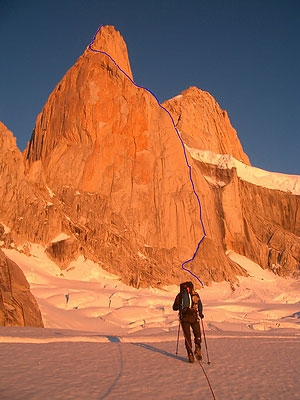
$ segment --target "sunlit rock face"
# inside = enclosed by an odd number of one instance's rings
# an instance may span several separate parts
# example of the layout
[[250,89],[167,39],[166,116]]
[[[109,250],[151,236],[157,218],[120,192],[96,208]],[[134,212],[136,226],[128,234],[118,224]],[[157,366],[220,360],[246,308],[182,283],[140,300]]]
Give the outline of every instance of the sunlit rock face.
[[235,130],[231,124],[227,112],[221,108],[215,99],[207,92],[194,87],[190,87],[179,95],[165,102],[163,105],[172,115],[183,140],[187,146],[201,150],[208,150],[218,154],[229,154],[246,164],[250,165],[248,157],[243,150]]
[[[195,168],[200,174],[196,176],[195,183],[196,189],[201,191],[202,183],[198,181],[198,176],[204,176],[211,190],[203,194],[203,204],[209,209],[204,213],[207,224],[208,237],[218,238],[218,242],[223,244],[222,248],[228,253],[232,250],[254,261],[265,269],[269,269],[281,276],[300,276],[300,219],[299,215],[300,205],[300,196],[282,190],[267,188],[244,180],[239,177],[235,168],[224,168],[194,160]],[[209,212],[213,207],[216,212]],[[212,194],[212,198],[208,197],[208,193]]]
[[[278,189],[269,189],[243,180],[238,176],[235,168],[220,163],[216,165],[193,159],[196,191],[206,197],[209,191],[203,191],[203,176],[208,184],[213,198],[202,201],[208,210],[205,219],[207,227],[208,237],[218,237],[218,242],[223,244],[226,252],[232,250],[247,257],[256,262],[264,268],[268,268],[283,276],[300,273],[300,190],[294,191],[297,195]],[[235,130],[231,125],[227,114],[210,94],[195,87],[191,87],[163,104],[171,114],[187,148],[193,154],[192,148],[220,155],[229,155],[249,166],[249,159],[243,150]],[[211,212],[214,208],[215,213]]]
[[4,124],[0,122],[0,233],[0,243],[6,247],[18,245],[22,244],[28,241],[45,245],[49,242],[55,233],[59,234],[63,229],[65,217],[61,212],[61,209],[53,204],[58,200],[53,198],[53,194],[46,185],[43,167],[41,161],[37,161],[32,167],[29,174],[25,174],[23,156],[16,144],[16,139]]
[[32,180],[38,164],[42,166],[45,183],[59,200],[70,217],[70,228],[84,250],[110,267],[116,272],[120,272],[135,284],[140,281],[154,284],[180,276],[180,264],[192,256],[198,242],[204,233],[199,219],[199,206],[192,187],[182,144],[174,128],[172,117],[159,105],[152,93],[133,85],[126,47],[121,35],[111,27],[103,27],[97,35],[92,47],[95,51],[88,48],[75,64],[66,74],[49,98],[37,120],[33,135],[24,154],[28,176]]
[[36,301],[32,294],[31,294],[29,285],[21,269],[3,253],[3,252],[0,248],[0,326],[20,326],[43,327],[42,317]]
[[94,41],[65,75],[49,97],[37,119],[31,139],[22,155],[16,146],[14,137],[4,125],[0,125],[0,179],[0,222],[5,227],[0,235],[1,245],[26,248],[26,241],[43,244],[48,255],[62,268],[67,268],[70,262],[81,254],[121,277],[124,282],[136,286],[160,286],[191,277],[180,268],[182,263],[193,258],[198,242],[205,236],[194,259],[186,265],[205,283],[224,280],[232,281],[245,272],[226,255],[230,249],[245,255],[265,268],[272,268],[282,275],[297,271],[299,263],[299,196],[262,188],[240,180],[234,168],[226,168],[196,159],[190,149],[209,151],[213,154],[229,154],[247,165],[251,165],[227,116],[209,93],[193,87],[161,105],[151,93],[134,84],[125,42],[119,32],[110,26],[105,26],[97,34]]

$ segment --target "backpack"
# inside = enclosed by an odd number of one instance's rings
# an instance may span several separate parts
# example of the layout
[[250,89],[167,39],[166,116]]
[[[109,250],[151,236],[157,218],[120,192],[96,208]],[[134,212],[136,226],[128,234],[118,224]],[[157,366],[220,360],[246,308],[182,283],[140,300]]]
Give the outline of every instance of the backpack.
[[182,312],[188,312],[193,310],[193,311],[197,310],[198,300],[196,304],[194,301],[193,301],[195,297],[196,292],[195,294],[194,288],[192,282],[185,282],[180,284],[181,304],[182,308]]

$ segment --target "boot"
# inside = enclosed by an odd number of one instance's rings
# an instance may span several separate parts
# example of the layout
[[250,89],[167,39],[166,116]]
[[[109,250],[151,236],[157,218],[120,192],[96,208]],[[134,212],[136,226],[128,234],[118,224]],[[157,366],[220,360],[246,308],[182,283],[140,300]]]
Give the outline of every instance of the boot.
[[194,357],[193,353],[188,353],[189,363],[194,363]]
[[197,346],[196,344],[194,353],[196,358],[196,359],[200,361],[201,360],[202,360],[201,348],[198,344]]

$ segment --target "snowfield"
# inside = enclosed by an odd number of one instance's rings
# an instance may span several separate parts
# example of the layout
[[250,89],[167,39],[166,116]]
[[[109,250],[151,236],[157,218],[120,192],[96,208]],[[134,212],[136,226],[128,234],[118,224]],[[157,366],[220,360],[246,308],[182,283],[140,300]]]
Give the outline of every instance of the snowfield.
[[8,257],[15,261],[22,269],[40,306],[45,328],[0,327],[0,396],[1,400],[63,399],[182,399],[188,395],[188,399],[300,399],[298,368],[300,364],[300,304],[299,281],[280,278],[236,253],[228,254],[232,259],[248,270],[249,278],[239,277],[239,283],[231,287],[226,283],[220,283],[198,290],[204,305],[204,323],[206,342],[202,341],[203,362],[192,364],[187,363],[183,337],[180,329],[178,352],[176,356],[176,346],[178,331],[178,316],[172,309],[173,300],[179,289],[175,285],[160,289],[134,289],[123,284],[117,276],[110,274],[91,261],[80,258],[63,271],[47,258],[42,248],[31,244],[31,254],[30,258],[16,250],[3,249]]

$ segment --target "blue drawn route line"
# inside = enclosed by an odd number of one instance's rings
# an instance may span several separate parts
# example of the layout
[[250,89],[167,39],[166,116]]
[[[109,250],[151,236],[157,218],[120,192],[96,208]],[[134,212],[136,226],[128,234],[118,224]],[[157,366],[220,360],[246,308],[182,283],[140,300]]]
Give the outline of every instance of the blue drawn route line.
[[202,228],[203,234],[202,238],[199,241],[192,257],[182,263],[182,269],[190,274],[195,278],[196,278],[201,285],[204,286],[203,282],[201,281],[199,277],[186,267],[186,264],[194,260],[196,256],[201,244],[206,236],[206,232],[202,216],[202,207],[199,196],[196,191],[192,175],[192,168],[188,161],[185,145],[177,128],[173,118],[171,114],[159,101],[156,95],[152,91],[145,87],[140,85],[136,84],[130,76],[125,72],[107,52],[92,48],[98,32],[102,29],[102,24],[96,32],[93,38],[88,47],[92,52],[103,54],[109,57],[110,59],[123,74],[131,81],[133,85],[137,87],[145,90],[153,96],[157,102],[158,106],[164,110],[169,116],[172,122],[173,126],[180,141],[182,146],[186,164],[189,170],[189,176],[192,187],[192,189],[197,201],[199,209],[199,217]]

